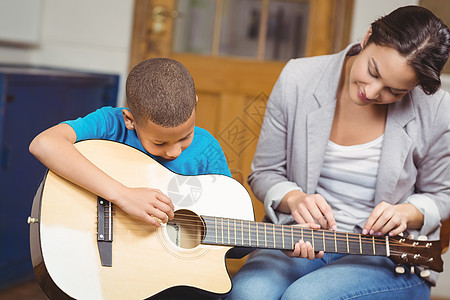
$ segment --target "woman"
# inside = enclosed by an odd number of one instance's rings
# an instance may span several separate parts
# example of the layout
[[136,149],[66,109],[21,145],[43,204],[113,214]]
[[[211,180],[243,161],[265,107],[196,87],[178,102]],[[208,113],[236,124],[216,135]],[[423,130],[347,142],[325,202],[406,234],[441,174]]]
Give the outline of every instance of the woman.
[[[334,230],[366,234],[395,236],[403,232],[426,236],[430,239],[439,239],[439,222],[450,216],[450,96],[440,89],[440,73],[448,58],[450,46],[450,33],[448,28],[428,10],[417,6],[409,6],[400,8],[373,23],[361,44],[350,46],[339,54],[292,60],[284,68],[269,99],[257,149],[248,181],[256,197],[264,202],[267,221],[279,224],[297,223]],[[274,250],[255,250],[233,280],[233,287],[228,299],[425,299],[430,297],[430,286],[436,282],[436,272],[426,280],[408,270],[404,274],[395,274],[395,265],[389,258],[381,256],[355,256],[320,252],[316,254],[311,244],[300,240],[293,251],[285,253]]]

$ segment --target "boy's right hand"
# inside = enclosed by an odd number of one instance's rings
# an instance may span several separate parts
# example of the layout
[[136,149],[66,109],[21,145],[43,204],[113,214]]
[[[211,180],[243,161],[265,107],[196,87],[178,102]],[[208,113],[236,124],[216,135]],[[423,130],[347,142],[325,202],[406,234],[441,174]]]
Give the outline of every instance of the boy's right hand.
[[114,202],[123,210],[130,215],[138,218],[157,227],[160,227],[160,222],[166,223],[174,217],[174,205],[170,199],[158,189],[146,188],[130,188],[126,187],[124,192],[121,197]]
[[48,168],[60,176],[93,193],[116,204],[129,214],[155,226],[161,226],[159,221],[166,222],[174,217],[174,206],[170,199],[160,191],[156,189],[146,188],[130,188],[123,185],[108,175],[88,160],[78,151],[74,145],[77,139],[75,131],[68,124],[59,124],[46,130],[35,137],[30,145],[30,152],[44,164]]

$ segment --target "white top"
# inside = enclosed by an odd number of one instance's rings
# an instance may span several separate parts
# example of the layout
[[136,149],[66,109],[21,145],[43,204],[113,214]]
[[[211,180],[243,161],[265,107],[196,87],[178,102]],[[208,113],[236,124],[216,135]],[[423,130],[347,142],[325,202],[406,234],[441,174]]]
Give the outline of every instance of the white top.
[[375,190],[383,138],[382,134],[379,138],[364,144],[348,146],[342,146],[332,142],[328,141],[324,163],[320,175],[316,192],[324,197],[328,203],[332,208],[338,226],[337,230],[351,232],[355,232],[355,225],[362,227],[375,206],[374,201]]

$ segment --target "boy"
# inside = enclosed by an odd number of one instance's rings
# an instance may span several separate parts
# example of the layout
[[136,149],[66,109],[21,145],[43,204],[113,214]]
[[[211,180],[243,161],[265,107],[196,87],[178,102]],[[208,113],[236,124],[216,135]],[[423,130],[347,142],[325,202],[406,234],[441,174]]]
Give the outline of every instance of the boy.
[[179,62],[166,58],[154,58],[145,60],[133,68],[128,76],[126,84],[126,93],[129,109],[121,108],[104,107],[84,117],[76,120],[64,122],[46,130],[33,139],[29,148],[31,153],[52,171],[85,189],[112,202],[129,214],[156,226],[161,226],[156,219],[166,222],[174,217],[174,207],[170,199],[160,191],[152,188],[128,188],[107,175],[88,160],[73,146],[75,142],[87,139],[104,139],[116,141],[132,146],[149,154],[156,160],[174,172],[185,175],[211,174],[222,174],[231,176],[222,150],[216,139],[205,130],[195,126],[195,112],[197,101],[193,79],[187,69]]

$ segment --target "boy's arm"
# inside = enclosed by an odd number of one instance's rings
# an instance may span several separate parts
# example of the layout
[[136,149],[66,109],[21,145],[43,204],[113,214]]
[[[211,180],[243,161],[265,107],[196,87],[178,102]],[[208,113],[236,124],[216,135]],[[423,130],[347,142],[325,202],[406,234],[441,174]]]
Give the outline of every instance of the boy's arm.
[[174,207],[170,199],[160,191],[156,189],[146,188],[129,188],[115,180],[98,168],[87,159],[75,148],[74,144],[77,138],[74,130],[67,124],[59,124],[41,133],[33,139],[29,147],[30,152],[50,170],[85,189],[103,198],[116,204],[127,213],[131,215],[139,218],[155,226],[160,226],[155,217],[164,222],[166,222],[174,216],[173,212]]

